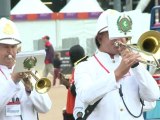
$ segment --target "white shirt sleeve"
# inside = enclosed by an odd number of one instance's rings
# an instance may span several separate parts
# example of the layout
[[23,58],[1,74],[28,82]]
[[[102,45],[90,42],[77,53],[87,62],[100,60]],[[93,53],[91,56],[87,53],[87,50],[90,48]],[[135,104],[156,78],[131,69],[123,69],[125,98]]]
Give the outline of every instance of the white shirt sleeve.
[[[101,74],[103,75],[98,77],[100,78],[95,77],[97,73],[94,72],[95,68],[99,68],[94,66],[96,65],[94,64],[89,65],[87,61],[79,64],[78,64],[76,68],[75,69],[74,80],[75,78],[76,91],[79,95],[81,99],[82,102],[87,103],[92,105],[93,104],[101,98],[107,93],[113,90],[118,89],[119,85],[118,87],[117,83],[115,79],[115,75],[114,72],[108,73],[105,71],[103,69],[99,69],[102,71],[98,71],[99,73],[104,72],[106,72],[107,73]],[[85,68],[87,69],[84,69]]]
[[156,81],[152,76],[144,67],[145,66],[139,65],[138,67],[134,68],[133,67],[133,72],[135,75],[135,80],[136,78],[138,85],[139,83],[139,90],[141,98],[147,101],[154,101],[158,99],[159,99],[160,95],[160,93],[158,85]]

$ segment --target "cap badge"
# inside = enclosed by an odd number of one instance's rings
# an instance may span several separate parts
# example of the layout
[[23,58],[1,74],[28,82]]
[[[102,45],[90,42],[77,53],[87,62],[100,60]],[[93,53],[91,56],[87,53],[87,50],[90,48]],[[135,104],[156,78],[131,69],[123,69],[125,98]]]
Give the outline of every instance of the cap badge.
[[3,31],[3,33],[6,34],[10,35],[14,33],[14,30],[12,26],[8,23],[4,26]]
[[32,56],[31,57],[27,57],[24,61],[23,64],[24,68],[29,70],[35,66],[36,66],[37,60],[37,58]]
[[132,31],[132,19],[128,16],[123,16],[125,15],[121,16],[120,16],[117,21],[118,30],[121,32],[123,32],[126,36],[127,32],[130,32],[131,29]]

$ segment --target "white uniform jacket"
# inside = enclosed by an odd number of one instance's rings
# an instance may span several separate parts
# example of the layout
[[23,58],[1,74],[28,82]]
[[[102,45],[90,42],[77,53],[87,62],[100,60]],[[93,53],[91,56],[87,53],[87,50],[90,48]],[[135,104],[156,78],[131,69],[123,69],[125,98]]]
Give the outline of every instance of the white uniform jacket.
[[121,59],[121,56],[117,55],[114,56],[114,63],[113,61],[107,53],[101,52],[97,52],[95,55],[103,66],[109,71],[109,73],[98,63],[94,56],[89,58],[88,61],[82,62],[76,66],[75,71],[75,79],[76,91],[79,96],[81,100],[81,101],[85,103],[85,106],[91,105],[93,104],[101,98],[103,98],[102,99],[87,119],[88,120],[144,120],[143,116],[142,114],[140,118],[135,118],[129,114],[129,113],[126,109],[120,96],[119,91],[120,83],[122,86],[123,98],[129,110],[135,115],[139,115],[141,110],[141,106],[140,97],[144,100],[149,101],[155,101],[160,98],[159,97],[160,95],[159,88],[156,82],[151,75],[145,68],[142,64],[139,64],[139,66],[134,68],[131,68],[129,72],[125,75],[123,77],[119,82],[116,82],[114,71],[120,63]]
[[[27,94],[25,90],[24,86],[22,82],[20,82],[17,84],[15,84],[11,79],[11,75],[9,74],[13,71],[11,69],[10,71],[7,67],[0,65],[0,70],[1,68],[0,75],[0,86],[1,84],[0,91],[0,120],[37,120],[37,114],[38,112],[43,113],[47,112],[51,109],[52,103],[47,93],[43,94],[41,94],[37,93],[35,89],[32,91],[30,95]],[[13,98],[15,101],[17,97],[18,98],[20,103],[21,115],[11,116],[6,116],[6,113],[7,105],[9,102],[13,102]]]

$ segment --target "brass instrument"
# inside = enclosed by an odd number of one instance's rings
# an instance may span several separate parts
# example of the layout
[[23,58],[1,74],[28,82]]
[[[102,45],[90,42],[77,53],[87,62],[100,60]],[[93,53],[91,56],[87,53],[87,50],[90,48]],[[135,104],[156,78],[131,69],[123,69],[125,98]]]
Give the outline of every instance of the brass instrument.
[[9,54],[8,57],[8,59],[11,59],[15,64],[16,60],[12,57],[13,56]]
[[139,45],[139,48],[143,51],[144,51],[154,54],[158,53],[158,52],[160,49],[160,32],[152,30],[148,31],[142,34],[139,39],[137,45],[138,47]]
[[116,42],[114,43],[116,47],[120,47],[122,46],[128,48],[129,50],[133,50],[138,52],[141,53],[146,54],[144,55],[148,56],[152,57],[154,61],[153,62],[149,62],[146,60],[139,60],[139,62],[152,66],[158,68],[156,69],[160,68],[160,64],[159,63],[156,59],[155,56],[157,56],[160,51],[160,32],[152,30],[148,31],[142,34],[139,39],[137,45],[127,44],[125,44],[121,42]]
[[[51,81],[47,78],[44,77],[39,79],[32,71],[27,71],[20,73],[24,75],[24,79],[27,79],[25,78],[30,79],[29,75],[30,77],[30,75],[36,80],[35,89],[37,92],[41,94],[45,93],[49,91],[51,87]],[[26,82],[23,83],[26,84]]]
[[[31,67],[32,68],[36,65],[37,59],[34,57],[28,57],[24,60],[23,64],[25,69],[28,69],[24,72],[23,72],[18,73],[24,77],[22,77],[23,79],[23,83],[26,84],[31,85],[31,89],[33,87],[30,81],[30,77],[32,76],[36,81],[35,88],[36,91],[41,94],[45,93],[49,91],[51,87],[51,81],[47,78],[40,78],[40,79],[31,71]],[[8,58],[14,61],[15,63],[15,59],[11,56],[13,55],[8,55]]]
[[35,65],[36,67],[37,59],[36,58],[31,56],[32,57],[28,57],[24,60],[23,64],[25,69],[28,69],[28,71],[22,73],[24,73],[28,75],[28,76],[31,75],[36,81],[35,88],[37,92],[43,94],[41,93],[45,93],[48,92],[51,87],[51,83],[49,79],[47,78],[42,78],[40,79],[34,74],[33,73],[30,69],[34,67]]

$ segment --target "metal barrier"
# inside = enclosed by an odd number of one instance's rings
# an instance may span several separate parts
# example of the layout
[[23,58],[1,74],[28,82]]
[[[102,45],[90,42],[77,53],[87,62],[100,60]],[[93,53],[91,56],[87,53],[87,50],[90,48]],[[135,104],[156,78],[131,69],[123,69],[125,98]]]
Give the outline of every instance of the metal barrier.
[[150,26],[150,30],[155,30],[160,31],[160,6],[154,6],[151,11],[151,15]]

